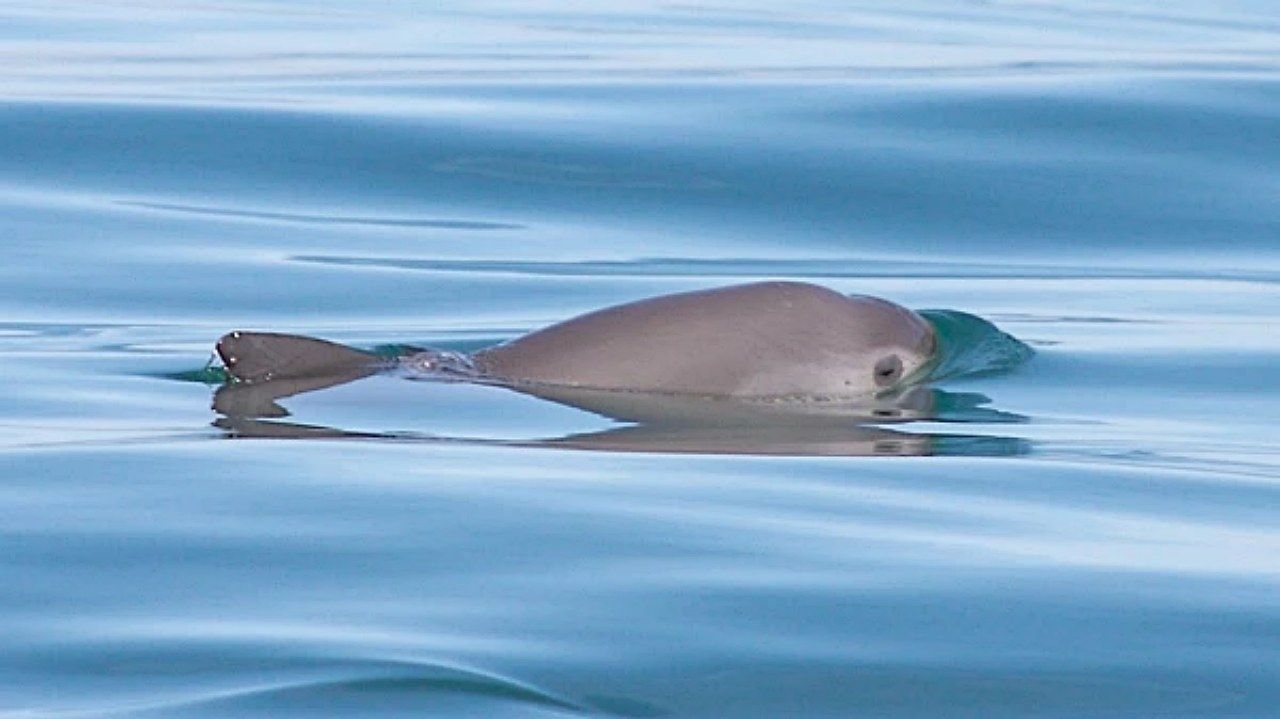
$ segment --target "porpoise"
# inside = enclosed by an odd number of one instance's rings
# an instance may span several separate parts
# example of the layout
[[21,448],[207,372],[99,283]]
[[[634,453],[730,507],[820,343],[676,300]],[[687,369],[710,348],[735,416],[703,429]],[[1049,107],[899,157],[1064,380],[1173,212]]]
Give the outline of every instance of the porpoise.
[[[659,296],[602,309],[555,324],[471,355],[425,350],[402,357],[397,363],[450,377],[505,385],[532,394],[554,394],[567,390],[709,397],[761,401],[802,398],[871,397],[891,393],[919,379],[935,359],[939,343],[930,324],[916,312],[881,298],[842,294],[811,283],[769,281]],[[376,372],[388,360],[353,348],[313,338],[271,333],[233,332],[220,339],[216,349],[232,378],[251,382]]]

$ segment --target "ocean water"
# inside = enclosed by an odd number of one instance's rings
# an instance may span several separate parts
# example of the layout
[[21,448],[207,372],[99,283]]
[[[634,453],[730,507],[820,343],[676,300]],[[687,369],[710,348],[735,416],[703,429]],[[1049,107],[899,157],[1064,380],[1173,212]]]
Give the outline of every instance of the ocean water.
[[[1280,6],[1270,0],[1141,2],[662,3],[4,0],[0,14],[0,717],[975,717],[1280,717]],[[211,408],[220,389],[207,365],[215,339],[232,328],[299,332],[366,347],[410,344],[472,350],[600,306],[658,294],[767,278],[804,280],[925,309],[982,316],[1036,350],[1028,363],[942,378],[927,392],[928,411],[875,427],[639,427],[491,387],[381,375],[277,400],[288,416],[239,420]]]

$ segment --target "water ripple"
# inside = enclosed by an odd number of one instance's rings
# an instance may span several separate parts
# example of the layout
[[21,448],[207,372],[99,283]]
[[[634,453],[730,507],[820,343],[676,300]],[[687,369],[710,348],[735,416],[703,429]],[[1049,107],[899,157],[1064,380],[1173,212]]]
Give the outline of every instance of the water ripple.
[[1026,279],[1214,279],[1271,283],[1280,282],[1280,273],[1263,270],[1197,272],[1193,270],[1152,267],[1098,267],[1059,265],[1032,265],[1012,263],[974,263],[854,258],[772,259],[737,258],[709,259],[681,257],[661,257],[624,260],[538,261],[499,260],[459,260],[424,258],[323,255],[292,255],[287,260],[300,263],[447,273],[492,274],[589,278],[606,277],[675,277],[694,278],[717,277],[750,278],[993,278]]
[[304,214],[168,203],[137,201],[116,201],[117,205],[152,210],[202,216],[221,217],[246,220],[260,220],[278,222],[335,225],[356,225],[386,227],[427,228],[461,230],[501,230],[522,229],[523,225],[508,223],[452,219],[364,217],[337,215]]
[[284,683],[272,686],[229,691],[213,697],[180,702],[136,715],[185,713],[190,710],[199,717],[211,711],[316,713],[351,712],[403,715],[407,713],[435,712],[452,707],[453,711],[463,710],[468,714],[498,711],[504,705],[517,705],[525,709],[540,710],[556,717],[564,713],[589,714],[590,708],[534,686],[492,673],[446,666],[420,665],[412,671]]

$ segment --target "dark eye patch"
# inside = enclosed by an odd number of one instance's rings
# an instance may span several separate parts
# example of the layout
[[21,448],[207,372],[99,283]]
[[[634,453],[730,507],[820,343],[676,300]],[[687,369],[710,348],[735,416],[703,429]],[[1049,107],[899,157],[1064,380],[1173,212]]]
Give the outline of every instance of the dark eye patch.
[[879,386],[886,386],[894,383],[901,376],[903,369],[903,365],[901,359],[896,355],[890,355],[879,360],[876,364],[873,371],[875,383]]

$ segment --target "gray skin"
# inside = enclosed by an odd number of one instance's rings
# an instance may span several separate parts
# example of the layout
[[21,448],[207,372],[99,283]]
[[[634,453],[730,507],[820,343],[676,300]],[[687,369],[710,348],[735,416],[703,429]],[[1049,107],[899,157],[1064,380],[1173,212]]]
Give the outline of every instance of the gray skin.
[[936,341],[931,326],[915,312],[882,299],[864,296],[847,296],[813,284],[790,282],[762,282],[656,297],[600,310],[562,322],[475,354],[472,360],[483,375],[511,382],[650,393],[707,395],[738,398],[863,396],[888,391],[919,372],[935,357]]
[[[844,295],[816,285],[791,282],[764,282],[655,297],[582,315],[466,357],[457,353],[422,350],[394,361],[320,339],[272,333],[233,332],[220,339],[216,348],[231,375],[245,385],[272,383],[272,392],[227,391],[225,409],[317,389],[398,366],[433,378],[482,382],[498,385],[620,419],[647,422],[768,421],[809,416],[823,421],[850,414],[840,400],[850,400],[855,413],[905,418],[920,413],[911,392],[902,393],[933,361],[937,344],[931,326],[915,312],[878,298]],[[879,397],[891,397],[888,407],[877,406]],[[244,417],[254,413],[227,411]]]

